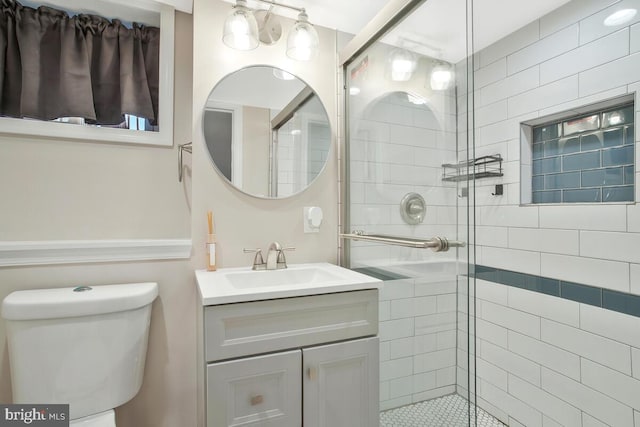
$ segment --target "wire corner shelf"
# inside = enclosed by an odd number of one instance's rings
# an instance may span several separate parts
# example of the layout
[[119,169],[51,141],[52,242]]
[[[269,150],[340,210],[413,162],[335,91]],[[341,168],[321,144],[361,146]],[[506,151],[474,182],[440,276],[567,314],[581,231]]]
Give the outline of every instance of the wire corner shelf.
[[499,177],[503,176],[502,163],[503,160],[500,154],[494,154],[480,157],[452,164],[442,164],[443,172],[442,177],[442,181],[449,181],[456,182],[465,181],[471,179],[476,179],[494,177]]

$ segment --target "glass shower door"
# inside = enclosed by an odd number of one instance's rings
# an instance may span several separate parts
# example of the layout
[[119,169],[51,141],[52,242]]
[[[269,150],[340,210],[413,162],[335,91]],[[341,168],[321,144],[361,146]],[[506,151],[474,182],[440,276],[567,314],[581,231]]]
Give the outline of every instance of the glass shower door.
[[467,133],[472,101],[467,48],[467,0],[432,0],[422,3],[378,40],[371,40],[365,51],[350,60],[345,68],[347,129],[345,153],[346,162],[343,260],[347,267],[385,280],[384,288],[380,293],[380,402],[382,426],[476,425],[474,346],[473,278],[468,274],[473,260],[473,207],[474,183],[468,160],[474,156],[472,135]]

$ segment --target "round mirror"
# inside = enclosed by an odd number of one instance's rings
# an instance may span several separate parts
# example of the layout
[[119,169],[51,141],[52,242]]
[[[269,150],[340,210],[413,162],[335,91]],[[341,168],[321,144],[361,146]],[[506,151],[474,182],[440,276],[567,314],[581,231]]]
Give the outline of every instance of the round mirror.
[[203,112],[203,130],[208,152],[217,171],[238,189],[253,196],[269,198],[281,198],[290,196],[304,190],[321,172],[327,160],[331,139],[331,130],[328,116],[319,98],[311,88],[298,78],[280,69],[267,66],[252,66],[229,74],[214,87],[209,96]]

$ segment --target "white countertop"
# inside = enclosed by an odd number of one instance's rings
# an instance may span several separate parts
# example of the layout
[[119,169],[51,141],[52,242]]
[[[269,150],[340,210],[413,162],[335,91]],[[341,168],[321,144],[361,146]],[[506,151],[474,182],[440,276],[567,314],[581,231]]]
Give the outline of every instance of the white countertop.
[[[370,289],[380,289],[383,284],[381,280],[341,267],[328,263],[311,263],[307,264],[294,264],[283,270],[253,271],[251,267],[229,268],[223,268],[216,271],[196,270],[196,276],[199,292],[204,306],[273,299],[294,297]],[[289,276],[310,277],[305,283],[278,283],[279,277]],[[253,284],[249,285],[236,285],[244,277],[250,279]]]

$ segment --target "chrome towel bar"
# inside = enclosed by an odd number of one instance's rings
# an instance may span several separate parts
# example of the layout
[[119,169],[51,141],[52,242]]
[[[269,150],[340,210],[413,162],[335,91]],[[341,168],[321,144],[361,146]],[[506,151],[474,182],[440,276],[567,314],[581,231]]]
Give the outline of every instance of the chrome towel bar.
[[453,240],[449,240],[443,237],[435,237],[426,239],[407,237],[395,236],[380,234],[368,234],[360,230],[358,230],[348,234],[340,234],[340,237],[346,239],[366,241],[414,248],[423,249],[431,248],[435,252],[443,252],[448,250],[453,247],[465,247],[465,242]]

